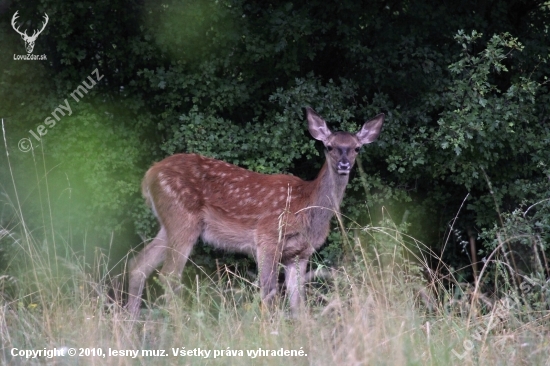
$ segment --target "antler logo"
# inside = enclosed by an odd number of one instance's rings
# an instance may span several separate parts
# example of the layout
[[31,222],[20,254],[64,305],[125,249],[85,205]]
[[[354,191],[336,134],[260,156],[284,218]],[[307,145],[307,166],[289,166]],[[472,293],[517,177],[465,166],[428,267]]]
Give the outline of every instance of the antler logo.
[[16,11],[12,18],[11,24],[13,28],[16,32],[20,34],[25,43],[25,47],[28,54],[32,53],[37,38],[45,28],[47,24],[49,19],[47,14],[44,15],[44,20],[42,28],[38,31],[34,29],[32,36],[28,36],[26,32],[27,30],[23,32],[19,31],[19,27],[16,28],[16,20],[18,16],[18,11]]

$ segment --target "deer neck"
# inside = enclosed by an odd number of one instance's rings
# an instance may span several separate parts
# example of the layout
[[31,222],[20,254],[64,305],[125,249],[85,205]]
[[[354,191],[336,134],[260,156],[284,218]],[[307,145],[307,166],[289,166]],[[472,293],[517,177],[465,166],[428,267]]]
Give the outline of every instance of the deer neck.
[[313,197],[313,205],[327,208],[334,211],[338,211],[347,185],[349,180],[349,175],[343,175],[339,174],[329,167],[328,162],[325,162],[318,176],[314,181],[316,188],[316,197]]
[[309,229],[309,238],[315,247],[320,246],[324,241],[328,232],[331,218],[339,209],[344,193],[346,187],[349,180],[349,175],[340,175],[328,166],[326,161],[319,174],[315,180],[310,183],[313,185],[313,194],[309,205],[313,207],[308,210],[309,220],[310,224]]

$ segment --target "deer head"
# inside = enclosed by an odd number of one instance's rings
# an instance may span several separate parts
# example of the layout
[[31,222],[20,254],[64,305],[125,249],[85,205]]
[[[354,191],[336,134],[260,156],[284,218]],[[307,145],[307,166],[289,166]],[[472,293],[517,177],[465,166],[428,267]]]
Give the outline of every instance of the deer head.
[[354,135],[346,132],[331,132],[324,121],[312,108],[307,107],[308,128],[310,133],[315,139],[324,143],[327,162],[332,171],[340,175],[347,175],[349,174],[362,145],[372,143],[378,136],[384,120],[384,114],[380,114],[364,124],[359,132]]
[[20,34],[25,43],[26,50],[29,54],[33,52],[34,45],[37,38],[45,28],[47,24],[49,19],[47,14],[45,12],[43,26],[39,31],[35,29],[33,33],[30,37],[26,33],[27,29],[23,32],[19,31],[19,27],[16,27],[16,20],[18,16],[18,11],[16,11],[11,20],[11,24],[14,30],[19,34]]

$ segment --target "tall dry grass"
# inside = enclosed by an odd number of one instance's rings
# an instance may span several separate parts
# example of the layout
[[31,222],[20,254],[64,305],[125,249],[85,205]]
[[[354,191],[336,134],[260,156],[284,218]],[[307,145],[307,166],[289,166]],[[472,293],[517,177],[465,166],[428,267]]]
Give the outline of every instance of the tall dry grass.
[[[513,297],[494,302],[488,311],[481,311],[482,301],[477,305],[472,303],[472,296],[453,302],[451,293],[440,284],[426,279],[421,267],[403,260],[401,253],[406,243],[392,227],[371,227],[364,230],[374,249],[382,238],[395,244],[394,250],[369,256],[364,239],[355,241],[352,260],[346,266],[334,269],[324,279],[308,286],[308,302],[300,318],[289,319],[283,296],[277,309],[268,312],[260,306],[257,286],[237,274],[222,270],[212,276],[200,279],[179,298],[169,304],[164,304],[162,298],[147,302],[138,320],[133,321],[112,298],[113,279],[106,268],[107,258],[99,252],[93,265],[86,264],[76,253],[67,258],[53,258],[46,245],[22,237],[18,239],[21,259],[1,279],[0,333],[2,342],[0,358],[4,364],[96,364],[101,365],[168,364],[260,364],[367,365],[454,364],[545,365],[550,361],[549,312],[535,312],[516,303]],[[74,348],[83,354],[96,352],[96,356],[84,356],[26,359],[12,354],[15,347],[19,350],[62,349]],[[267,350],[302,350],[307,356],[248,355],[247,351]],[[180,350],[200,349],[211,351],[209,358],[181,355]],[[113,350],[138,350],[139,357],[113,356]],[[168,356],[155,357],[143,354],[141,350],[164,350]]]

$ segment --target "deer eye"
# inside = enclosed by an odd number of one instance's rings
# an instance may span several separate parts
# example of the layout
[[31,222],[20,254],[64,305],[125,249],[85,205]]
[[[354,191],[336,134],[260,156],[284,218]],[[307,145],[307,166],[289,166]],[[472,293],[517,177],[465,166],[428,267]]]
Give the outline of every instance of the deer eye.
[[360,147],[356,147],[354,150],[356,151],[354,152],[359,152],[360,151]]
[[327,145],[327,149],[328,151],[332,151],[333,149],[333,147],[329,145],[328,147]]

